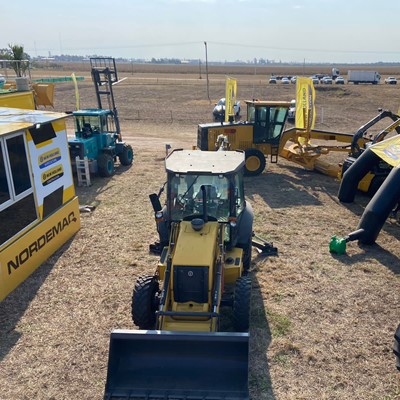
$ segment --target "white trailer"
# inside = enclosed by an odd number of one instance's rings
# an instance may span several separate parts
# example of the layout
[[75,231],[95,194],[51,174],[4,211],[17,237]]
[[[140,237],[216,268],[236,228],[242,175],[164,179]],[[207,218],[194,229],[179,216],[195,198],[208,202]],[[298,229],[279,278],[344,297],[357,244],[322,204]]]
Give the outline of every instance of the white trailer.
[[348,73],[348,83],[355,83],[353,84],[365,83],[378,84],[381,78],[381,76],[378,72],[374,71],[360,70],[349,70]]

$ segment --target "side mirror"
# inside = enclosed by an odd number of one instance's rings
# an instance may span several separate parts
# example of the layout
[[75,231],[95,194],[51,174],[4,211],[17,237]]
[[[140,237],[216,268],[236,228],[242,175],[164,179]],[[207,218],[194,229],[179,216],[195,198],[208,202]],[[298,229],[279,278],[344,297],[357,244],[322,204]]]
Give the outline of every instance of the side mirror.
[[162,206],[158,196],[154,193],[150,194],[149,196],[154,212],[156,213],[162,210]]

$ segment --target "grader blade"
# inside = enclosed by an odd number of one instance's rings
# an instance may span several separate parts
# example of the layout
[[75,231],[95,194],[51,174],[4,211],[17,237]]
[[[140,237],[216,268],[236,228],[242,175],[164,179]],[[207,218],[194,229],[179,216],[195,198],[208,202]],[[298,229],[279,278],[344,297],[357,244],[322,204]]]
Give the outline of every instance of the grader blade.
[[221,333],[183,332],[131,330],[115,330],[111,333],[107,379],[104,399],[140,399],[231,400],[248,400],[248,355],[249,335],[245,333]]

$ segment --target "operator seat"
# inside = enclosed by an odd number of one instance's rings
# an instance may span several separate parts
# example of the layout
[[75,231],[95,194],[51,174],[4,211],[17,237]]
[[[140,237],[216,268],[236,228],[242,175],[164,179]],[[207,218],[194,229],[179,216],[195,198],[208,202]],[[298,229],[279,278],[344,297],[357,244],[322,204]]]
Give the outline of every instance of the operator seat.
[[85,138],[87,138],[91,136],[93,132],[90,124],[88,123],[84,123],[83,125],[82,132],[82,136]]

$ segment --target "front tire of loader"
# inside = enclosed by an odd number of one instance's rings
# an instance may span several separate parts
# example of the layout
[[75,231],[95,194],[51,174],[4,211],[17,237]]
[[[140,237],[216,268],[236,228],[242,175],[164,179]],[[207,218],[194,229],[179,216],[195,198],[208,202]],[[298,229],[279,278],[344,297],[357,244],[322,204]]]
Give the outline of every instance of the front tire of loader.
[[114,161],[112,156],[106,153],[103,153],[98,156],[97,162],[98,164],[98,172],[101,177],[111,177],[114,173]]
[[160,289],[158,280],[156,276],[142,276],[137,279],[133,292],[132,299],[132,317],[133,323],[139,327],[139,329],[154,329],[156,320],[156,310],[158,310]]
[[119,160],[122,165],[127,166],[131,165],[133,161],[134,155],[133,151],[132,146],[125,144],[124,144],[122,152],[119,156]]
[[250,148],[245,150],[245,163],[244,176],[256,176],[261,174],[265,168],[266,164],[266,160],[264,154],[260,151],[254,148]]
[[247,276],[242,276],[236,280],[234,295],[233,310],[233,327],[236,332],[244,332],[248,331],[249,327],[250,316],[251,284],[251,278]]

